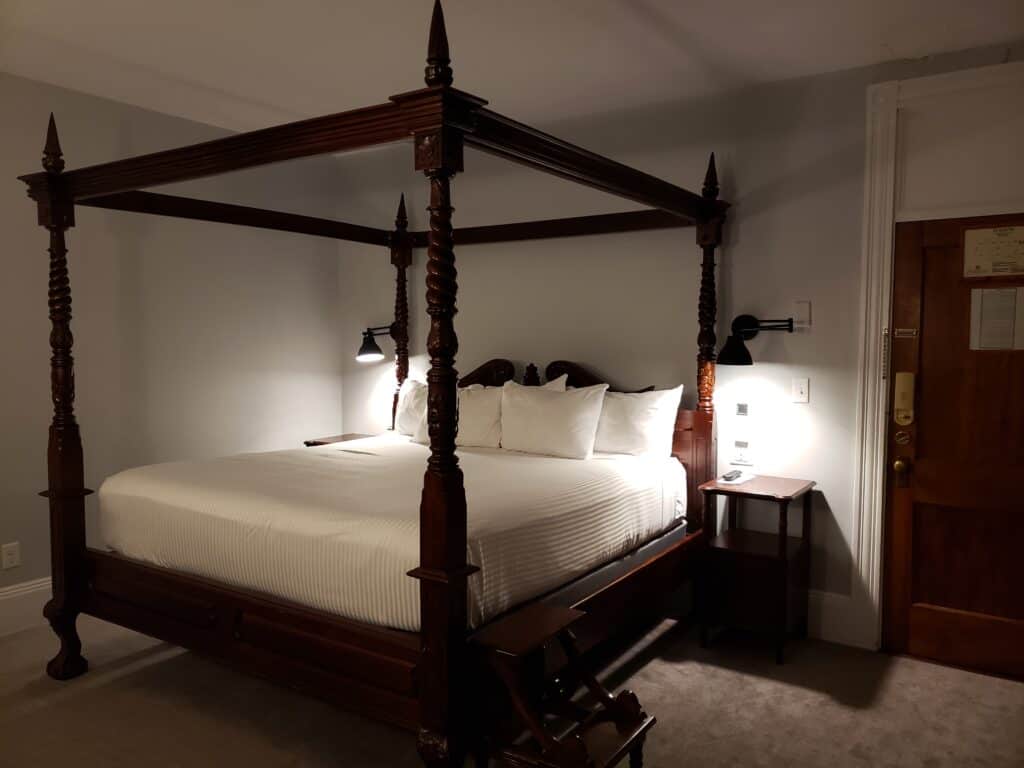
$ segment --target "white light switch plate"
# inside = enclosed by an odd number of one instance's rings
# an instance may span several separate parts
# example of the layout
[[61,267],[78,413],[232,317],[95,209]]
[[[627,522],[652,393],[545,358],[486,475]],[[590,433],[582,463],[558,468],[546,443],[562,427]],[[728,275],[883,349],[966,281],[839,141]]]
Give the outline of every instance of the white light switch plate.
[[809,403],[809,379],[805,378],[794,378],[791,382],[791,401],[795,403]]

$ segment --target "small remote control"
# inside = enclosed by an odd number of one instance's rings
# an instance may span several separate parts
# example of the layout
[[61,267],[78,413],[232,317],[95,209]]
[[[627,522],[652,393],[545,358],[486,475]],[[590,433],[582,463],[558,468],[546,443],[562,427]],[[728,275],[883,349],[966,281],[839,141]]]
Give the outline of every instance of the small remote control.
[[728,472],[722,476],[722,480],[728,481],[732,481],[738,479],[743,473],[739,470],[733,470]]

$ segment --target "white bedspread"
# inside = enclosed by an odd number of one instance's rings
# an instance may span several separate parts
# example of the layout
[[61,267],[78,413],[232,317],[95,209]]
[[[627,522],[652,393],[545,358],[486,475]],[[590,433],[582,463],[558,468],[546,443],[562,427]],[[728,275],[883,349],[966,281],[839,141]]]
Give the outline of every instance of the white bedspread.
[[[106,545],[124,556],[262,592],[364,622],[408,630],[420,628],[418,582],[405,574],[418,565],[419,535],[418,512],[428,449],[403,437],[389,435],[318,447],[144,466],[108,477],[99,491],[100,527]],[[591,460],[560,459],[491,449],[459,449],[468,502],[468,560],[482,570],[470,579],[470,620],[475,626],[517,604],[567,582],[650,539],[684,513],[686,494],[685,471],[675,459],[598,454]]]

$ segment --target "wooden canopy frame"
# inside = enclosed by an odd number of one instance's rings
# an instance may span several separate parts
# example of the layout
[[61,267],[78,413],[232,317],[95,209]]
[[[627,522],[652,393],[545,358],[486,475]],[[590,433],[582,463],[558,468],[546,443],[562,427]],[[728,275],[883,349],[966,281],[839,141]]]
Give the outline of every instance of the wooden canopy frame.
[[[74,623],[82,611],[224,658],[240,666],[330,696],[368,713],[418,727],[420,755],[431,766],[457,766],[472,743],[466,581],[476,569],[466,563],[467,515],[463,477],[455,450],[458,341],[454,325],[457,291],[454,245],[694,226],[703,255],[698,314],[698,411],[680,411],[674,453],[687,465],[692,485],[713,473],[711,422],[715,350],[715,249],[720,245],[727,204],[720,200],[713,154],[699,195],[511,120],[487,108],[484,100],[455,89],[442,10],[435,1],[430,30],[424,88],[393,96],[386,103],[66,172],[55,123],[51,114],[42,161],[43,171],[20,177],[37,206],[38,223],[49,232],[49,302],[53,419],[49,430],[48,479],[53,596],[44,611],[62,645],[46,669],[53,678],[69,680],[88,669]],[[74,225],[78,205],[288,231],[388,247],[397,273],[395,336],[398,383],[408,374],[408,308],[404,281],[414,247],[427,248],[428,388],[430,447],[420,509],[420,566],[409,574],[421,581],[421,631],[418,636],[359,624],[85,547],[83,448],[73,405],[75,393],[70,289],[65,232]],[[409,232],[403,199],[393,230],[150,192],[149,188],[297,158],[340,152],[412,139],[415,169],[425,173],[430,185],[429,231]],[[462,169],[465,145],[648,206],[646,210],[453,230],[450,181]],[[611,581],[582,580],[550,597],[590,611],[595,637],[608,634],[616,616],[625,615],[637,590],[659,592],[658,579],[674,580],[692,567],[694,548],[708,537],[695,492],[689,530],[657,548],[616,561],[625,571],[611,571]],[[594,378],[575,367],[577,384]],[[286,659],[288,646],[302,651]]]

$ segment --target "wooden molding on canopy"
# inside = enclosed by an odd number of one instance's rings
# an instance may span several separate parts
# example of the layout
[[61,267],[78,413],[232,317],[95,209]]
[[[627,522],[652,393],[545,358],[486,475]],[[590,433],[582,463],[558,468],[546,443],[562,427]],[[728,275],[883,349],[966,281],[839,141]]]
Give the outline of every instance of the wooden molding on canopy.
[[390,233],[385,230],[337,221],[251,207],[136,190],[83,199],[78,204],[83,206],[229,224],[311,235],[381,246],[389,246]]

